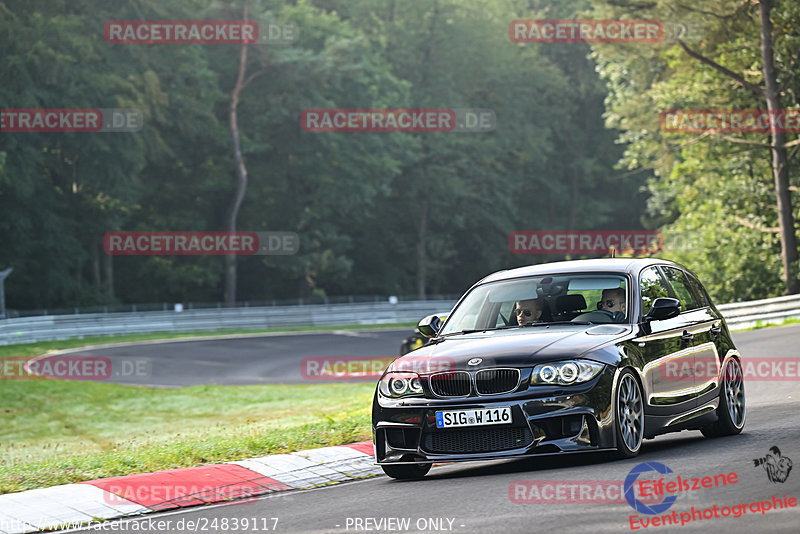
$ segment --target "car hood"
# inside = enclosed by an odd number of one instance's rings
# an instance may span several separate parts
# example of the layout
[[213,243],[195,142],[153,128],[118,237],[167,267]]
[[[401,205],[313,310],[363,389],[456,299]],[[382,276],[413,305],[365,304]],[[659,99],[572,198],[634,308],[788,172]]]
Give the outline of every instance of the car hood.
[[[617,341],[633,333],[633,327],[629,325],[607,324],[609,325],[533,327],[509,330],[495,330],[447,337],[412,352],[395,360],[389,370],[411,370],[423,373],[451,369],[465,369],[472,370],[489,367],[504,366],[521,367],[534,365],[541,362],[572,358]],[[482,360],[475,364],[476,359]]]

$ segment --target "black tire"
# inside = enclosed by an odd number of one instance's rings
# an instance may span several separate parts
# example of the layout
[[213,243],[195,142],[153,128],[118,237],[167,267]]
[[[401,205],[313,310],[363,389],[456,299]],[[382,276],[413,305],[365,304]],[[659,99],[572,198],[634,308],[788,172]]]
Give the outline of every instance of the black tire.
[[386,475],[399,480],[406,480],[421,479],[429,472],[432,464],[428,463],[424,464],[418,464],[390,465],[380,465]]
[[715,423],[701,428],[702,435],[708,438],[740,434],[744,426],[746,415],[745,411],[746,407],[743,375],[740,362],[735,358],[730,358],[725,365],[722,375],[723,379],[720,384],[719,406],[716,411],[718,419]]
[[644,407],[642,390],[633,372],[627,369],[620,374],[613,400],[614,418],[614,424],[616,439],[616,451],[614,456],[625,459],[637,456],[641,447],[645,435],[644,420]]

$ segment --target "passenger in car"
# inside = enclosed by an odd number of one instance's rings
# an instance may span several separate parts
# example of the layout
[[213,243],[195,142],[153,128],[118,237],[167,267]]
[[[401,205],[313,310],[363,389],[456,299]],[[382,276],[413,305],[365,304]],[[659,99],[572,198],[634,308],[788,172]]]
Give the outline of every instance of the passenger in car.
[[621,288],[615,288],[613,289],[607,289],[603,290],[601,300],[597,305],[598,309],[610,312],[613,315],[616,322],[623,322],[626,314],[625,289]]
[[515,301],[514,312],[517,319],[517,324],[522,325],[533,322],[537,322],[541,319],[544,309],[544,302],[540,299],[530,299],[530,300]]

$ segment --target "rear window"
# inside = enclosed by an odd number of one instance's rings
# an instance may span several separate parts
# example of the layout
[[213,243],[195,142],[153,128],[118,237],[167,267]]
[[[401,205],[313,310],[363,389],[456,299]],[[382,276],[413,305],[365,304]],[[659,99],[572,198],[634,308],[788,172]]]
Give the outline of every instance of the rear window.
[[707,293],[702,285],[696,277],[690,273],[684,273],[686,277],[689,287],[697,297],[698,303],[699,301],[701,307],[706,307],[710,305],[710,301],[708,297]]

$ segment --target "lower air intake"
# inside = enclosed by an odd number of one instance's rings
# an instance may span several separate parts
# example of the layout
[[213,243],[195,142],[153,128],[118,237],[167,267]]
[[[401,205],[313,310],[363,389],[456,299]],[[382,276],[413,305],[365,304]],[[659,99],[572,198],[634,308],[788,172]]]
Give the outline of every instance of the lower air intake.
[[451,430],[426,433],[423,438],[423,449],[429,452],[442,453],[476,453],[491,452],[515,449],[525,447],[531,444],[533,440],[530,430],[526,427],[507,427],[492,429],[471,429]]

